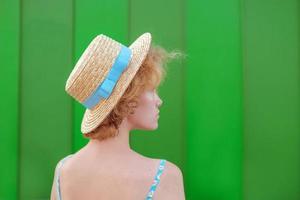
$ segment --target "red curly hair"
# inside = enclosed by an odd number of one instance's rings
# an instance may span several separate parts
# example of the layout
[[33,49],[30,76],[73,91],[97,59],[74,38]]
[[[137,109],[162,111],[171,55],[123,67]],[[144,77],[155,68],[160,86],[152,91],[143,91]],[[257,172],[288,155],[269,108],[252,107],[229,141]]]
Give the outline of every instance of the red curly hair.
[[152,44],[145,59],[137,73],[123,95],[118,102],[118,103],[106,118],[97,128],[92,131],[88,133],[83,135],[86,138],[102,140],[118,135],[118,130],[119,126],[125,117],[129,115],[130,113],[134,113],[134,109],[139,106],[138,105],[139,94],[140,95],[147,89],[156,89],[164,78],[166,72],[164,67],[167,61],[171,58],[175,57],[176,53],[168,53],[166,50],[159,46],[153,46]]

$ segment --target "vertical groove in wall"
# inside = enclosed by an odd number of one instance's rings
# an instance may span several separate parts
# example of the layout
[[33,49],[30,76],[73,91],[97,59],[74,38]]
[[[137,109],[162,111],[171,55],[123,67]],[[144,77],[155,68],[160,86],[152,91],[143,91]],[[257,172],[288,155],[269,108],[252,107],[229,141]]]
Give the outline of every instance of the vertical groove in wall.
[[127,21],[127,42],[129,42],[131,37],[131,15],[132,11],[131,8],[132,0],[127,0],[128,4],[127,9],[128,16]]
[[21,199],[20,190],[20,186],[21,178],[20,173],[21,175],[21,128],[22,130],[21,123],[21,109],[22,111],[21,105],[22,107],[21,103],[22,99],[21,100],[22,94],[21,86],[22,80],[22,64],[21,66],[22,60],[22,34],[23,30],[22,21],[23,11],[22,13],[23,0],[19,0],[19,47],[18,51],[19,55],[19,61],[18,68],[19,66],[18,85],[18,97],[19,95],[18,102],[18,137],[17,141],[18,145],[17,166],[17,178],[16,191],[17,189],[16,196],[16,200],[17,200]]
[[[76,27],[75,28],[76,22],[76,0],[72,0],[72,29],[71,33],[72,41],[72,48],[71,46],[72,52],[72,60],[69,73],[68,74],[66,77],[66,82],[69,75],[69,74],[75,65],[76,49],[75,45],[76,31],[75,33]],[[69,96],[68,97],[70,100],[71,107],[70,116],[69,115],[71,122],[70,141],[72,145],[72,153],[76,152],[75,137],[75,116],[75,103],[73,99]]]
[[187,138],[187,124],[188,118],[187,107],[187,94],[188,96],[187,90],[188,76],[186,68],[187,64],[188,53],[187,52],[187,5],[187,1],[185,0],[181,0],[182,4],[182,19],[183,17],[182,24],[182,52],[183,54],[181,59],[183,59],[181,63],[183,67],[183,82],[182,80],[183,88],[183,116],[183,135],[184,133],[183,142],[183,166],[182,173],[183,171],[184,185],[186,189],[188,185],[187,180],[188,171],[187,170],[187,157],[188,153]]
[[245,13],[246,7],[245,9],[246,4],[246,0],[241,0],[241,7],[240,5],[241,13],[241,47],[242,57],[243,81],[243,93],[242,91],[243,97],[243,130],[242,128],[243,135],[242,139],[243,139],[242,161],[242,180],[241,178],[242,184],[242,199],[244,200],[246,199],[245,192],[245,184],[246,164],[246,153],[247,143],[245,135],[246,131],[245,120],[246,122],[246,102],[245,104],[246,98],[246,50],[246,45],[245,40],[247,33],[245,23]]

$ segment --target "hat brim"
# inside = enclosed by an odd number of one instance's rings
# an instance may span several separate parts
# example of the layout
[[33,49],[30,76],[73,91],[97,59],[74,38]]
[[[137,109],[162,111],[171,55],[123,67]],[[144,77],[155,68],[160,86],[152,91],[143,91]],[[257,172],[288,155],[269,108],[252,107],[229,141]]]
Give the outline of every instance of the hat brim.
[[97,128],[100,124],[108,115],[112,110],[118,102],[126,90],[129,85],[146,57],[150,47],[151,43],[151,33],[144,33],[133,42],[129,47],[132,51],[132,57],[130,62],[127,68],[122,74],[119,79],[114,89],[109,98],[101,100],[93,109],[86,109],[82,120],[81,127],[81,132],[84,134],[88,133]]

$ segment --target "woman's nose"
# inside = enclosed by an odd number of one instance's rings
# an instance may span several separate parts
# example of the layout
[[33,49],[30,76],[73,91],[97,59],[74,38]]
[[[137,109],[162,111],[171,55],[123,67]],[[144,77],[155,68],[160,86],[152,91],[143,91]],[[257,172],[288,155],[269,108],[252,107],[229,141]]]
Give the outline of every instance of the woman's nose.
[[160,107],[161,106],[163,102],[159,96],[158,97],[158,106]]

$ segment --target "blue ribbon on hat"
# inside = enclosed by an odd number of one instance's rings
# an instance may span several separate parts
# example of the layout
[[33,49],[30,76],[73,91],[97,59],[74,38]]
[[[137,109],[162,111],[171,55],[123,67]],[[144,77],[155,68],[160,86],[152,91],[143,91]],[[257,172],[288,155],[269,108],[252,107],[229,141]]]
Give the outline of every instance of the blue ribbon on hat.
[[104,80],[98,87],[93,94],[89,97],[82,103],[86,108],[90,109],[94,107],[102,99],[107,99],[111,94],[114,88],[122,73],[128,65],[131,57],[132,52],[131,51],[128,47],[122,45],[122,47],[114,63],[107,76]]

